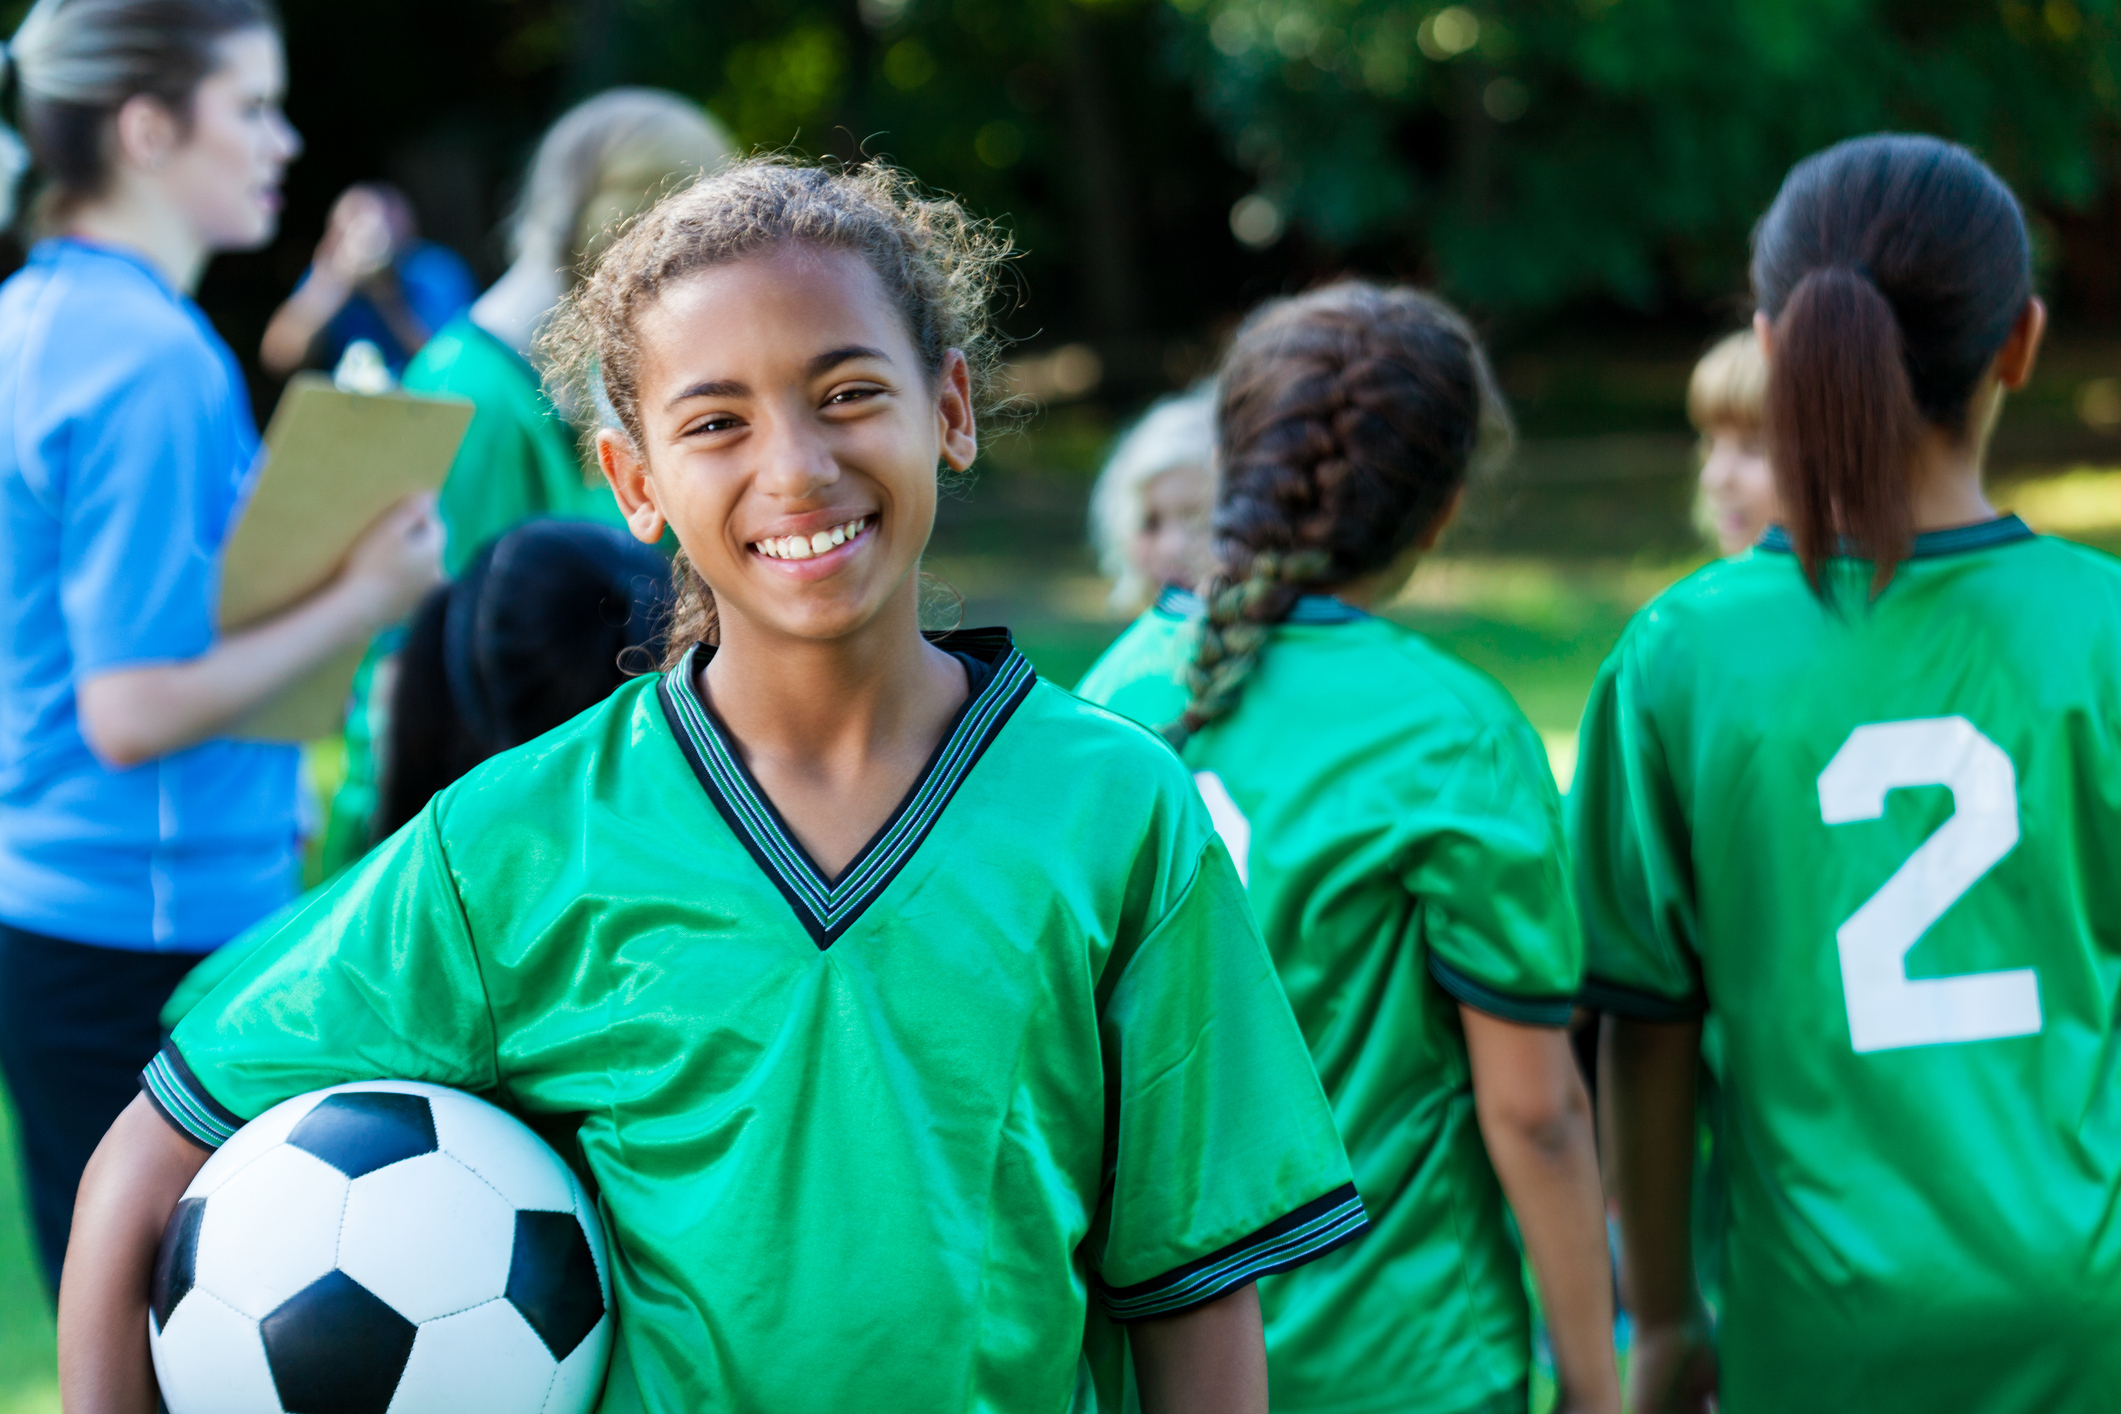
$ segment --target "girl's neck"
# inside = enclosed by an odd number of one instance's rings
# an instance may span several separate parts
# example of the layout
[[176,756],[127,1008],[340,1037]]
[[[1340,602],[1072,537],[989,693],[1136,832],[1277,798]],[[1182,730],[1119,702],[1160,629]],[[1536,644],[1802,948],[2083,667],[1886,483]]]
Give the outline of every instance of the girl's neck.
[[966,680],[962,665],[919,635],[916,597],[907,593],[856,634],[828,641],[794,637],[724,614],[716,653],[701,674],[702,691],[747,756],[761,751],[786,760],[812,757],[827,774],[854,768],[876,753],[893,754],[914,737],[936,740],[965,697]]
[[66,221],[66,233],[97,244],[127,249],[143,257],[175,288],[188,294],[194,291],[212,252],[179,212],[152,189],[139,182],[130,182],[119,176],[107,194],[77,206]]
[[2000,401],[1989,388],[1969,408],[1969,433],[1955,437],[1933,427],[1925,427],[1910,473],[1910,512],[1917,533],[1972,524],[1995,518],[1998,513],[1986,496],[1983,483],[1986,451]]

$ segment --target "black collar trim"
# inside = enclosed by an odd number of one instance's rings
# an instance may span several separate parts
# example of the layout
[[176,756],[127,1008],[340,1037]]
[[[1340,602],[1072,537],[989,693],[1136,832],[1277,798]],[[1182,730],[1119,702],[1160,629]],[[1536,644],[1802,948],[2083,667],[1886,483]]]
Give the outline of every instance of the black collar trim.
[[[1992,520],[1917,534],[1909,559],[1932,558],[1981,550],[2036,537],[2036,533],[2015,514],[2005,514]],[[1757,543],[1760,550],[1777,553],[1794,553],[1794,544],[1784,527],[1778,524],[1770,526]],[[1839,547],[1842,555],[1847,557],[1850,546]]]
[[913,856],[972,769],[1034,685],[1037,674],[1004,629],[976,629],[927,636],[939,647],[994,665],[990,678],[970,696],[908,793],[885,823],[836,879],[827,879],[797,840],[730,743],[726,730],[697,690],[696,671],[713,649],[697,646],[659,682],[658,693],[667,720],[704,790],[765,874],[776,884],[820,951],[830,947],[878,897]]

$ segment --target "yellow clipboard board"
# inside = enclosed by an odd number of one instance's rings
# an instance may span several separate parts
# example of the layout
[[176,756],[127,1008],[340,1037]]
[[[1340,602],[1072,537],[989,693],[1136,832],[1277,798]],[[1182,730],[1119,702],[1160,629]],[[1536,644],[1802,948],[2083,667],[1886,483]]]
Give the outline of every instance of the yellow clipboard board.
[[[223,632],[238,631],[292,607],[332,581],[360,536],[404,496],[440,488],[470,422],[474,404],[464,398],[344,392],[322,374],[308,373],[290,380],[266,432],[261,466],[252,493],[222,552],[219,620]],[[341,652],[246,715],[227,734],[242,739],[288,742],[323,738],[340,731],[353,679],[367,648],[363,645]]]

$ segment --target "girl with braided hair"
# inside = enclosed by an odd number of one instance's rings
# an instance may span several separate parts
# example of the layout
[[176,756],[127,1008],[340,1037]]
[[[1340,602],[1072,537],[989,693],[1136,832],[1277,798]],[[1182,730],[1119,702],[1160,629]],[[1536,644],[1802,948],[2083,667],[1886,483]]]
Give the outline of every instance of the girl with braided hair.
[[1532,1345],[1527,1299],[1504,1205],[1514,1212],[1543,1300],[1567,1410],[1617,1410],[1605,1228],[1589,1106],[1564,1030],[1580,980],[1583,948],[1568,885],[1558,796],[1537,735],[1497,684],[1367,608],[1396,592],[1453,513],[1470,470],[1507,437],[1508,423],[1474,334],[1450,308],[1417,290],[1349,281],[1261,308],[1240,330],[1220,375],[1220,489],[1215,515],[1217,569],[1198,597],[1170,591],[1120,639],[1078,690],[1164,732],[1181,752],[1239,868],[1330,1098],[1375,1230],[1367,1241],[1261,1285],[1275,1411],[1524,1411]]

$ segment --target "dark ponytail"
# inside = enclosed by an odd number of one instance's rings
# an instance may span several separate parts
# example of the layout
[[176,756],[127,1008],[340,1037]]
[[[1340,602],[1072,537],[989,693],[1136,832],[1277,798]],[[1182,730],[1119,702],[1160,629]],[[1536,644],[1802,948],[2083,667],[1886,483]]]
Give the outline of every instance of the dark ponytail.
[[1767,401],[1767,437],[1788,530],[1809,583],[1824,595],[1823,565],[1838,553],[1870,562],[1872,595],[1883,590],[1913,546],[1910,471],[1925,428],[1965,437],[1972,394],[2032,295],[2029,244],[2021,211],[2007,187],[1968,150],[1930,137],[1878,135],[1840,143],[1797,164],[1755,232],[1752,271],[1755,298],[1774,328]]
[[1387,569],[1439,521],[1482,450],[1498,450],[1509,441],[1509,421],[1477,339],[1465,321],[1445,303],[1413,289],[1345,280],[1300,297],[1268,303],[1246,320],[1223,364],[1217,431],[1220,467],[1214,526],[1216,567],[1202,590],[1205,612],[1188,678],[1190,701],[1181,716],[1161,729],[1174,746],[1233,709],[1264,653],[1272,630],[1307,592],[1326,592]]

